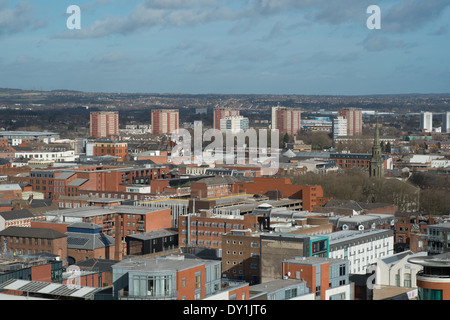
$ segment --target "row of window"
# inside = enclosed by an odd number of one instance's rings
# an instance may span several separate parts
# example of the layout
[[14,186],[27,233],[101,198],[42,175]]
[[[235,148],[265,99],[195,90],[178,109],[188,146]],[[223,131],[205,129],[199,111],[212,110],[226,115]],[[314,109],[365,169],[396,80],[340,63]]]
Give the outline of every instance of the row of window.
[[[237,229],[244,229],[244,225],[242,224],[238,224],[224,223],[210,222],[196,221],[192,221],[191,224],[192,227],[197,227],[195,226],[201,227],[205,227],[222,228],[232,229],[230,228]],[[182,222],[182,226],[186,226],[188,221],[184,220]],[[254,223],[251,227],[255,227]]]
[[46,239],[21,237],[8,236],[6,237],[5,237],[9,243],[14,243],[19,244],[19,243],[31,245],[35,245],[50,246],[52,242],[51,239]]

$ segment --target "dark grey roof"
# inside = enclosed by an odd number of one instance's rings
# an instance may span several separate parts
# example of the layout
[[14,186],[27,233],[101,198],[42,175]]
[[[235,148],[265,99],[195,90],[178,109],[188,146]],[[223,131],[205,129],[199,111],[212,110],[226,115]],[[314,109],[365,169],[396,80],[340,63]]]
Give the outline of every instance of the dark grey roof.
[[12,226],[0,231],[0,236],[5,236],[28,237],[41,238],[50,239],[54,239],[66,237],[66,235],[55,230],[46,228],[19,227]]
[[129,235],[126,237],[138,239],[145,240],[153,239],[163,237],[165,236],[178,235],[178,231],[169,229],[157,229],[159,230],[155,230],[143,233],[133,235]]
[[67,232],[66,234],[68,238],[67,241],[67,245],[68,249],[74,249],[93,250],[106,247],[106,246],[110,246],[114,245],[114,238],[110,236],[100,233],[91,234],[87,233]]
[[78,262],[77,261],[77,266],[81,268],[79,269],[90,270],[94,270],[102,272],[112,272],[112,266],[117,263],[121,261],[119,260],[113,260],[101,259],[93,258],[95,259],[90,259]]
[[5,220],[13,220],[27,218],[33,218],[34,216],[29,210],[25,209],[20,209],[22,210],[14,210],[10,211],[0,212],[0,216]]
[[30,203],[30,207],[35,208],[46,207],[50,207],[52,204],[52,199],[32,199]]
[[75,174],[75,172],[62,172],[62,173],[55,177],[54,179],[60,180],[64,180],[69,178]]
[[67,186],[80,186],[85,183],[85,182],[89,180],[87,179],[77,178],[67,184]]

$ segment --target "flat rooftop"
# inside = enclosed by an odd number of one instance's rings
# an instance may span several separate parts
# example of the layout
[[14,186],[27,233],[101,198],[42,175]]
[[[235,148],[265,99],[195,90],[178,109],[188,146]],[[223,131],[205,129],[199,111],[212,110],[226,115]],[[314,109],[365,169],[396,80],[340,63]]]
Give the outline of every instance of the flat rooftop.
[[124,205],[118,205],[116,206],[110,206],[104,207],[96,206],[92,206],[77,208],[55,210],[44,213],[47,216],[80,217],[90,217],[104,215],[119,213],[122,214],[138,214],[143,215],[165,209],[163,208],[155,208],[138,206]]
[[120,262],[112,266],[113,269],[126,269],[130,272],[138,272],[157,273],[166,271],[173,272],[188,269],[210,263],[221,263],[216,261],[200,259],[196,259],[186,258],[182,254],[177,256],[172,256],[157,258],[134,257],[130,258],[126,258]]

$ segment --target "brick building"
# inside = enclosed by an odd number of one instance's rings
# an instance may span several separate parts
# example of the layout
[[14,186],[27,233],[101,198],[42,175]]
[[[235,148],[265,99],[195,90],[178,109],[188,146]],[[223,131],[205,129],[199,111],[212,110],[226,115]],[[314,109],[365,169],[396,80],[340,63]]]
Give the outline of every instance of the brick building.
[[313,257],[298,257],[282,262],[283,276],[289,279],[305,280],[309,288],[315,295],[317,300],[354,300],[354,284],[350,282],[349,275],[349,264],[348,260]]
[[68,260],[69,264],[78,264],[78,262],[91,259],[112,259],[114,256],[115,242],[113,237],[102,233],[102,227],[92,223],[77,222],[72,224],[67,227],[67,244]]
[[12,200],[21,199],[22,197],[22,189],[19,184],[15,183],[11,184],[0,184],[0,200]]
[[179,242],[180,246],[197,246],[218,249],[222,248],[222,235],[233,230],[247,230],[247,229],[255,231],[259,228],[258,216],[249,214],[242,216],[209,214],[209,212],[204,212],[194,215],[185,215],[179,216],[178,226]]
[[176,109],[158,109],[156,110],[152,110],[151,115],[151,127],[152,133],[157,135],[162,134],[172,133],[179,128],[179,111]]
[[93,195],[97,195],[97,197],[110,197],[118,194],[120,198],[127,193],[127,187],[136,184],[149,184],[152,179],[160,179],[170,172],[169,166],[159,166],[150,168],[146,167],[122,167],[100,166],[93,166],[91,167],[84,167],[79,169],[67,170],[56,169],[50,170],[35,170],[31,171],[28,181],[32,187],[33,191],[42,192],[46,198],[66,196]]
[[313,212],[315,206],[324,206],[329,199],[323,196],[323,188],[319,185],[294,185],[289,178],[272,178],[256,177],[250,182],[236,182],[233,186],[233,193],[240,193],[244,192],[250,194],[270,195],[279,198],[302,199],[302,210]]
[[362,116],[362,109],[360,108],[343,108],[338,111],[338,116],[343,117],[347,120],[347,136],[351,136],[360,135],[362,134],[362,123],[363,125]]
[[226,108],[217,108],[214,110],[213,119],[213,128],[218,130],[222,130],[221,125],[221,119],[223,119],[230,116],[238,116],[240,115],[240,111],[236,109]]
[[119,115],[117,111],[101,111],[97,112],[90,112],[90,136],[92,137],[99,138],[119,135]]
[[64,234],[52,229],[25,227],[13,227],[0,231],[0,238],[2,244],[6,240],[7,251],[16,254],[34,254],[40,252],[47,252],[58,256],[60,260],[65,261],[67,260],[67,236]]
[[158,229],[171,227],[171,218],[170,209],[166,208],[153,208],[133,206],[123,205],[118,206],[104,207],[94,206],[52,211],[45,213],[46,221],[65,222],[71,222],[69,223],[82,222],[92,223],[102,226],[102,232],[108,235],[115,236],[116,232],[116,226],[120,226],[120,233],[123,238],[128,235],[136,234]]
[[249,294],[249,288],[247,283],[241,283],[233,287],[228,287],[225,291],[222,289],[221,270],[221,262],[214,260],[206,260],[195,258],[189,258],[182,255],[156,258],[139,258],[135,257],[123,261],[113,265],[113,273],[114,283],[113,292],[114,298],[121,300],[133,299],[148,300],[198,300],[216,297],[222,300],[248,300]]
[[118,161],[121,162],[126,161],[128,145],[126,142],[112,141],[95,141],[93,144],[93,157],[99,157],[108,155],[116,157],[119,157]]
[[292,234],[280,233],[275,233],[273,234],[265,234],[260,236],[261,260],[261,281],[262,283],[273,280],[280,279],[284,276],[284,271],[282,267],[282,262],[287,259],[292,259],[298,256],[309,257],[328,257],[329,251],[329,239],[325,236],[316,236]]
[[12,226],[21,227],[30,227],[32,221],[37,220],[33,214],[27,209],[20,210],[15,210],[3,212],[0,212],[0,231]]

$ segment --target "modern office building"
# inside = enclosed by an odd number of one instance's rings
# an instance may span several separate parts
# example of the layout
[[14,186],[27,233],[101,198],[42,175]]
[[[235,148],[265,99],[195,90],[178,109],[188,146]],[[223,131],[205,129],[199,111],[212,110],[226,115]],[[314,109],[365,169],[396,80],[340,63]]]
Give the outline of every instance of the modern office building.
[[340,109],[338,112],[338,117],[344,117],[347,121],[347,136],[352,136],[361,135],[362,133],[362,123],[363,125],[362,116],[362,109],[360,108],[343,108],[345,109]]
[[301,121],[301,109],[297,108],[291,108],[276,106],[278,107],[272,107],[272,124],[271,128],[279,130],[279,134],[282,135],[286,134],[292,135],[296,135],[301,129],[302,124]]
[[96,138],[103,138],[111,136],[115,136],[119,135],[119,115],[117,111],[101,111],[97,112],[90,112],[90,136]]
[[421,112],[420,117],[420,129],[423,131],[431,132],[433,127],[433,116],[432,112]]
[[158,109],[152,110],[151,117],[151,126],[152,134],[168,134],[172,133],[179,128],[179,113],[178,109]]
[[236,109],[226,108],[217,108],[214,110],[213,121],[213,128],[219,130],[223,130],[222,126],[221,119],[232,116],[238,116],[240,115],[240,111]]

